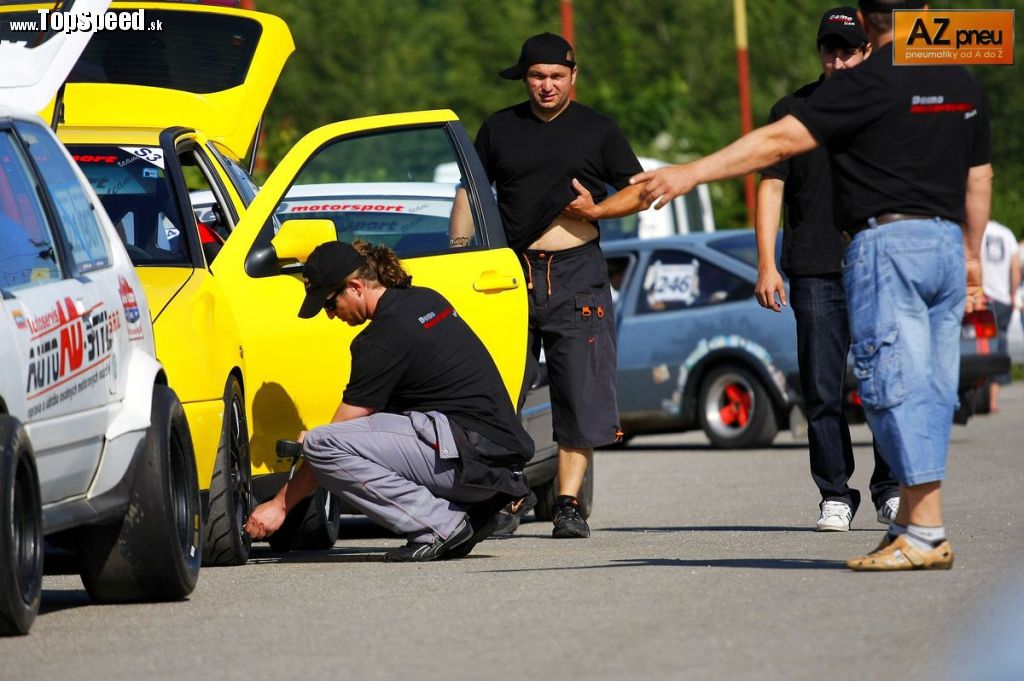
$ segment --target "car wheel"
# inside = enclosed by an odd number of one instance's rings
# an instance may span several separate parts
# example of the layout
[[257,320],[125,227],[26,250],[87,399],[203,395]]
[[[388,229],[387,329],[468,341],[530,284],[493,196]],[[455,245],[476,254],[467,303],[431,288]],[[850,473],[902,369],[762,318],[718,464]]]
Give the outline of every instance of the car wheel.
[[83,583],[91,597],[98,602],[120,602],[181,599],[191,593],[197,581],[201,558],[200,499],[193,447],[184,411],[174,392],[166,386],[156,385],[153,394],[151,423],[135,465],[136,470],[133,493],[125,517],[116,523],[81,528],[76,535],[76,546]]
[[[535,517],[539,521],[551,521],[553,509],[559,487],[557,474],[554,479],[540,486],[533,488],[538,500],[534,510]],[[594,460],[593,458],[584,475],[577,498],[579,514],[585,519],[589,518],[592,512],[593,500]]]
[[288,515],[283,525],[267,539],[273,551],[305,550],[328,550],[333,547],[338,538],[340,527],[340,500],[323,488],[319,488],[314,494],[301,501]]
[[216,462],[209,492],[209,513],[203,526],[203,565],[240,565],[247,562],[251,547],[251,537],[242,529],[252,509],[252,478],[250,452],[244,401],[241,387],[236,377],[230,376],[224,395],[225,410]]
[[0,635],[23,635],[28,633],[39,609],[43,571],[43,554],[42,517],[38,479],[27,434],[15,418],[0,414]]
[[714,447],[722,449],[763,447],[770,445],[778,430],[768,393],[759,380],[745,368],[730,365],[716,368],[708,373],[701,385],[698,409],[699,424]]

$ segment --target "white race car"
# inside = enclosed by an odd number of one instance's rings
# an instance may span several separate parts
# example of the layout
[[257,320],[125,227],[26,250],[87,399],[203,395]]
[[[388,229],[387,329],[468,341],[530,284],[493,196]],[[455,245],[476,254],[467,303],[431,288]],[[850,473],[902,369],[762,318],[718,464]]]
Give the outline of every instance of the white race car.
[[[93,190],[54,134],[33,111],[41,110],[57,91],[90,35],[49,33],[34,46],[0,42],[0,211],[0,423],[0,635],[27,634],[38,612],[42,588],[44,535],[74,548],[86,589],[96,601],[180,600],[194,590],[200,564],[200,500],[190,432],[182,408],[155,358],[150,312],[130,259]],[[71,13],[104,11],[110,0],[78,0]]]

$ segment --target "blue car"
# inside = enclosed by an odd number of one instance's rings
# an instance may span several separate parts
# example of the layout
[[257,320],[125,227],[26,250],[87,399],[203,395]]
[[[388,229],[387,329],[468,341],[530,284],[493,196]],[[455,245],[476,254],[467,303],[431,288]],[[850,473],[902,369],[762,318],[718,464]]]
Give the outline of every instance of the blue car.
[[[787,305],[779,314],[760,308],[754,297],[757,257],[754,231],[747,229],[646,240],[635,239],[602,242],[616,303],[620,418],[626,439],[637,434],[701,429],[717,448],[761,447],[770,445],[778,431],[803,422],[793,311]],[[1009,369],[1009,356],[994,352],[996,327],[990,311],[965,316],[961,344],[960,389],[961,407],[954,420],[965,423],[993,375]],[[864,421],[851,360],[846,380],[845,412],[851,424]]]

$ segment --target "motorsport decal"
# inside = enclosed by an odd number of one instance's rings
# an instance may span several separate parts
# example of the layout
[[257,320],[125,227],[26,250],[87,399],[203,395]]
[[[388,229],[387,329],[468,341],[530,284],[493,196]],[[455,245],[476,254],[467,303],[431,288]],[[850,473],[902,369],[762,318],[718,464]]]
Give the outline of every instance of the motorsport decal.
[[431,215],[441,217],[447,217],[451,214],[452,200],[448,199],[439,200],[425,199],[405,200],[399,199],[365,198],[352,197],[348,198],[323,197],[300,200],[286,199],[277,215],[288,215],[302,213],[351,213],[364,212],[415,215]]
[[122,327],[120,311],[107,311],[100,302],[87,310],[81,310],[69,296],[44,314],[27,319],[30,334],[26,394],[29,418],[35,418],[45,411],[90,392],[110,372],[109,361],[112,356],[114,334]]
[[787,395],[787,384],[783,372],[773,363],[771,355],[763,346],[748,338],[734,334],[713,336],[709,339],[701,339],[697,345],[680,366],[676,389],[672,394],[672,400],[663,400],[662,410],[674,414],[680,413],[682,403],[688,377],[693,368],[711,352],[725,348],[742,350],[756,358],[769,374],[781,394]]
[[119,292],[124,312],[124,317],[127,325],[128,335],[130,340],[139,340],[143,338],[143,329],[141,319],[141,314],[134,291],[127,280],[124,276],[119,276]]
[[648,306],[654,309],[662,308],[666,302],[680,302],[689,307],[696,301],[700,294],[699,262],[694,260],[689,264],[666,264],[656,261],[649,267],[644,280],[643,287],[646,292]]

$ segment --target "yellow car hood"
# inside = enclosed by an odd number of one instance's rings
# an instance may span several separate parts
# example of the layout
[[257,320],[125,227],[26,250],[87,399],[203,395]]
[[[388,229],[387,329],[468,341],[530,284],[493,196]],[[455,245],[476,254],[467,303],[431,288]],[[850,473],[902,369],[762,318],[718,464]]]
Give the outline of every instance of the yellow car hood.
[[[162,129],[177,125],[198,129],[240,158],[246,155],[273,89],[294,45],[289,29],[281,18],[263,13],[206,5],[162,3],[113,3],[110,10],[143,9],[145,24],[161,21],[161,30],[99,32],[92,40],[68,80],[64,97],[64,123],[70,126]],[[48,121],[52,111],[52,103],[40,115]]]
[[154,322],[158,319],[163,311],[174,297],[185,285],[192,276],[194,270],[189,267],[155,267],[145,266],[136,268],[136,272],[141,282],[147,297]]

